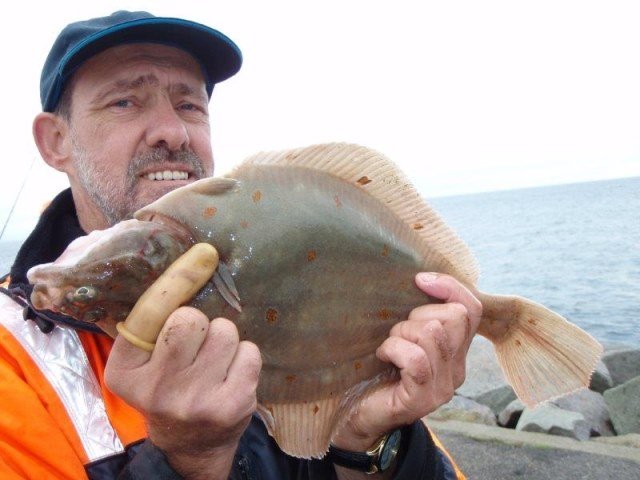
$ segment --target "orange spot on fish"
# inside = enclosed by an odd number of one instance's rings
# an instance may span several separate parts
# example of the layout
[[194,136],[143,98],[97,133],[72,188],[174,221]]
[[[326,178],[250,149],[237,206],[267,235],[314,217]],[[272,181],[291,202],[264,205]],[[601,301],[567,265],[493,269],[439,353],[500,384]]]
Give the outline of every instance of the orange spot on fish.
[[531,318],[529,318],[528,321],[529,324],[536,325],[537,323],[535,319]]
[[316,404],[313,409],[313,414],[317,414],[317,413],[320,409],[318,405]]
[[296,375],[290,374],[285,377],[285,381],[288,383],[293,383],[296,379],[297,378]]
[[217,210],[217,208],[215,207],[206,207],[203,212],[203,216],[206,218],[208,218],[212,217],[216,214]]
[[272,308],[268,308],[266,312],[266,316],[265,317],[268,323],[270,324],[274,324],[278,319],[278,312],[276,309]]
[[381,253],[383,257],[387,257],[389,254],[390,250],[389,246],[385,244],[383,247],[382,252],[383,253]]
[[521,342],[517,339],[516,338],[515,343],[516,345],[520,347],[521,346]]
[[369,184],[367,183],[371,183],[372,180],[370,179],[366,176],[363,176],[357,180],[357,183],[363,186]]
[[240,222],[240,227],[244,229],[248,228],[248,222],[243,220],[243,221]]
[[354,361],[354,366],[355,370],[359,370],[363,367],[362,366],[361,362],[357,361],[355,363]]
[[252,194],[252,198],[255,204],[256,203],[260,201],[262,197],[262,193],[258,190]]
[[416,223],[412,225],[412,228],[415,230],[420,230],[424,228],[424,225],[421,223]]
[[334,198],[335,204],[337,208],[340,208],[342,205],[342,203],[338,195],[335,195]]
[[391,313],[388,309],[384,308],[377,312],[377,317],[382,320],[386,320],[390,318],[391,317]]
[[311,250],[307,252],[307,258],[308,262],[312,262],[312,261],[316,260],[317,256],[317,252],[315,250]]

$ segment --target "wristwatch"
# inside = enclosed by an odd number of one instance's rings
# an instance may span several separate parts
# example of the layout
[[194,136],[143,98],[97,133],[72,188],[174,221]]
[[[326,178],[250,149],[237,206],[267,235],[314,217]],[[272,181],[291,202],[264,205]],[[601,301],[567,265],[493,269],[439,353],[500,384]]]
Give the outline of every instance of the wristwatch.
[[396,429],[377,440],[371,448],[364,452],[354,452],[341,449],[331,444],[328,451],[328,458],[335,464],[351,469],[365,472],[369,474],[386,471],[393,463],[398,453],[402,438],[402,433],[400,429]]

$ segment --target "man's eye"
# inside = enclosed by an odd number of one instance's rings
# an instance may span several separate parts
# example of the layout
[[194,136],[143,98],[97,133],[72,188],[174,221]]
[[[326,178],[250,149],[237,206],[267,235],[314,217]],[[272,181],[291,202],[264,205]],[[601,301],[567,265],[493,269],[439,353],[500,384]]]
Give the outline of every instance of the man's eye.
[[190,112],[194,112],[198,113],[199,112],[205,114],[207,113],[206,108],[194,103],[187,102],[179,105],[178,108],[180,110]]
[[112,103],[111,106],[121,108],[126,108],[130,106],[131,106],[132,102],[129,100],[125,99],[121,99]]

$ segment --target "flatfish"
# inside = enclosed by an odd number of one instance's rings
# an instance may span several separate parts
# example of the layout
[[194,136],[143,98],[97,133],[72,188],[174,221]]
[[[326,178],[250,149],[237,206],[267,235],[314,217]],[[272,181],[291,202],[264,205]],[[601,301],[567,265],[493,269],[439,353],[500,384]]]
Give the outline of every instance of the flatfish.
[[522,401],[529,406],[588,385],[602,347],[591,336],[549,309],[521,297],[483,294],[477,290],[477,264],[468,248],[432,209],[397,166],[378,152],[352,144],[326,144],[285,151],[260,153],[248,159],[226,176],[201,180],[172,192],[138,211],[133,219],[75,241],[56,262],[32,268],[28,280],[35,285],[31,299],[36,308],[61,312],[83,321],[96,322],[108,331],[125,318],[144,290],[183,252],[196,242],[209,242],[220,254],[220,266],[210,282],[189,303],[212,317],[223,316],[236,323],[241,339],[256,342],[264,359],[258,393],[259,413],[283,451],[298,457],[323,457],[336,426],[366,392],[397,378],[396,368],[377,359],[374,353],[395,323],[405,319],[414,307],[434,301],[417,289],[412,280],[418,271],[447,272],[472,290],[483,305],[483,317],[478,332],[492,341],[506,378]]

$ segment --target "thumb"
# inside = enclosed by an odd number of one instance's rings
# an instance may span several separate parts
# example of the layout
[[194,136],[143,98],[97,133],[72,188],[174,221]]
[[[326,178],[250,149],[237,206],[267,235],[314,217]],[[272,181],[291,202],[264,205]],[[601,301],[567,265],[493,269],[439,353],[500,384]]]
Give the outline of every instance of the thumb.
[[158,335],[170,314],[183,304],[190,300],[193,296],[211,277],[218,265],[218,253],[210,244],[200,243],[195,245],[173,262],[166,271],[162,273],[137,301],[126,320],[116,326],[119,334],[114,343],[106,366],[105,377],[107,384],[121,373],[137,369],[149,361]]
[[160,275],[138,300],[132,309],[124,323],[120,323],[116,326],[119,334],[135,345],[145,350],[152,351],[157,338],[169,315],[179,307],[190,300],[210,279],[218,265],[218,253],[214,247],[205,243],[199,243],[194,245],[171,264],[167,270]]

